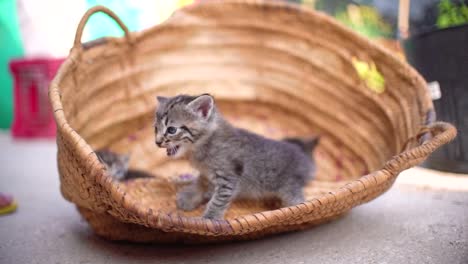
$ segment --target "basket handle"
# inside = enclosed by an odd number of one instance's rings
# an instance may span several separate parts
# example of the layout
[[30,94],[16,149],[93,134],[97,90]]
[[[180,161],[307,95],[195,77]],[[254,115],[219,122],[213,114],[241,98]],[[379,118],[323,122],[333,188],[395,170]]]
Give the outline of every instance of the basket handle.
[[[457,134],[456,128],[451,124],[444,122],[435,122],[427,126],[423,126],[418,134],[408,140],[413,142],[422,140],[422,142],[415,147],[407,149],[408,141],[404,148],[403,152],[394,157],[393,159],[385,164],[384,168],[390,171],[401,171],[401,166],[406,169],[419,163],[419,160],[425,158],[426,156],[445,144],[453,140]],[[430,134],[429,138],[424,140],[424,134]],[[411,160],[416,161],[416,164],[411,164]]]
[[132,43],[132,39],[130,33],[130,32],[127,27],[119,17],[112,11],[106,7],[99,5],[91,8],[84,14],[79,23],[75,36],[74,43],[74,47],[76,48],[84,46],[81,42],[82,35],[85,27],[89,19],[92,15],[96,13],[101,12],[105,14],[114,20],[124,32],[126,38],[129,43]]

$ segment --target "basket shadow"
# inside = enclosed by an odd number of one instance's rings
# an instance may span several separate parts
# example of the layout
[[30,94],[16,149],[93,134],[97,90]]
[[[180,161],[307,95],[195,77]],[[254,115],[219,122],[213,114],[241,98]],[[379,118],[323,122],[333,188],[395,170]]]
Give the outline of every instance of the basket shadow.
[[219,242],[207,244],[167,244],[145,243],[136,243],[106,240],[93,233],[89,227],[85,229],[81,228],[74,228],[76,237],[82,243],[88,244],[90,248],[112,257],[131,260],[138,260],[143,261],[148,260],[165,263],[172,262],[178,263],[190,260],[198,260],[202,262],[210,260],[216,260],[243,257],[251,257],[247,255],[261,254],[273,254],[275,248],[288,247],[292,241],[306,241],[317,240],[316,243],[339,225],[345,224],[347,216],[323,225],[317,226],[307,230],[291,232],[276,235],[272,235],[252,240]]

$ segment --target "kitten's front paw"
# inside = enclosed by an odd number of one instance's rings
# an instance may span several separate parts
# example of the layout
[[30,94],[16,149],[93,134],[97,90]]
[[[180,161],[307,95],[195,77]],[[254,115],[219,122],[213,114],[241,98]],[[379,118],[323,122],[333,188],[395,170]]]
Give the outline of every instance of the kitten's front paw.
[[176,196],[176,200],[177,208],[181,210],[187,211],[191,211],[195,209],[200,205],[202,201],[202,197],[198,193],[190,191],[179,191]]
[[210,212],[209,211],[204,213],[203,218],[210,219],[223,219],[223,215],[222,213]]

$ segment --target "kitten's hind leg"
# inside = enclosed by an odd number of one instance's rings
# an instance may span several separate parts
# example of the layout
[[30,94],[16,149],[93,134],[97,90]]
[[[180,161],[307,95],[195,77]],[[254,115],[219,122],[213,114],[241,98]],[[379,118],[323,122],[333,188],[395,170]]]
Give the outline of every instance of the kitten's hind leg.
[[177,208],[186,211],[191,211],[195,209],[202,204],[202,203],[204,199],[204,194],[203,189],[200,185],[199,183],[199,179],[188,185],[184,186],[177,192],[176,197]]

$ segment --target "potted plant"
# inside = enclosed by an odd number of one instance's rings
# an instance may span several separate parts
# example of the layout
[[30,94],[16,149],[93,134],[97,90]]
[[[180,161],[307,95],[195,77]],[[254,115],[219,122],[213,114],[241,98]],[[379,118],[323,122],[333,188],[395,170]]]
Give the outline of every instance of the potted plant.
[[[428,86],[433,92],[433,98],[436,112],[438,119],[450,122],[458,128],[459,135],[451,144],[447,145],[436,152],[427,160],[423,166],[440,170],[461,173],[468,173],[468,5],[467,1],[441,0],[433,6],[431,10],[437,10],[433,20],[427,22],[432,23],[432,30],[430,24],[422,33],[415,29],[411,29],[411,36],[403,40],[403,46],[408,62],[417,69],[428,82]],[[404,37],[407,27],[400,25],[400,31]],[[409,4],[407,0],[400,0],[400,5],[403,1]],[[403,10],[404,15],[404,8],[400,9],[400,17]]]

